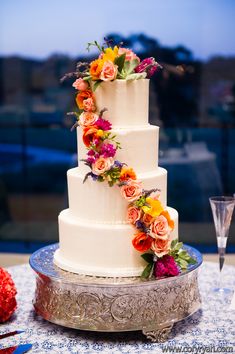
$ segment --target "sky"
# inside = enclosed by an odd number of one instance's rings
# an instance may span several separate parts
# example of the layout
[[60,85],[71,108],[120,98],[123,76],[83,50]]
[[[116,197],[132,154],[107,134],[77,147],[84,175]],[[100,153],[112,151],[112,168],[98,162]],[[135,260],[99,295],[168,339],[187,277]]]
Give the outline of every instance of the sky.
[[0,0],[0,55],[20,55],[25,57],[46,58],[52,54],[59,53],[75,56],[85,53],[86,43],[97,39],[101,43],[104,36],[113,32],[126,36],[131,34],[143,32],[149,36],[155,38],[164,46],[175,46],[181,44],[191,50],[195,58],[206,59],[216,55],[235,56],[235,42],[234,38],[235,28],[235,0],[94,0],[84,1],[76,0]]

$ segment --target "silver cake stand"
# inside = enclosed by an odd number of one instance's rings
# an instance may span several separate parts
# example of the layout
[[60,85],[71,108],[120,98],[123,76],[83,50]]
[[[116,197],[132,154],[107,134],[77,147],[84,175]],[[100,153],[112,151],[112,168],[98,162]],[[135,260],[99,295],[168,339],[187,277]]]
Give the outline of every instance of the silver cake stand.
[[61,270],[53,264],[53,255],[59,244],[54,244],[37,250],[30,258],[30,265],[36,273],[36,288],[34,302],[34,306],[37,313],[50,322],[68,327],[82,330],[112,332],[141,330],[146,337],[156,342],[162,342],[166,340],[174,323],[183,319],[192,314],[200,308],[201,302],[198,286],[198,271],[202,261],[202,255],[195,249],[188,246],[183,246],[197,262],[186,271],[178,276],[157,280],[143,280],[139,277],[119,278],[95,277],[75,274]]

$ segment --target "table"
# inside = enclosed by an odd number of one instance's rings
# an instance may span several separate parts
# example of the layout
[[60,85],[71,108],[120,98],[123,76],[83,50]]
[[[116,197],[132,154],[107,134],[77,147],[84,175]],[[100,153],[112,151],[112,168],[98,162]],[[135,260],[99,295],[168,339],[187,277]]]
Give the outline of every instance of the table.
[[[139,332],[105,333],[99,333],[80,331],[69,329],[52,324],[44,320],[35,314],[32,304],[35,282],[33,270],[27,265],[21,265],[8,268],[14,280],[18,290],[18,310],[9,322],[0,326],[0,333],[11,331],[16,329],[24,330],[25,332],[14,337],[6,338],[0,342],[0,347],[19,344],[29,343],[33,343],[33,348],[29,353],[38,353],[42,354],[51,353],[95,354],[100,353],[111,354],[126,353],[134,353],[143,354],[152,353],[157,354],[163,352],[164,348],[176,346],[182,348],[186,353],[193,352],[193,347],[213,348],[210,351],[219,347],[220,352],[227,347],[232,347],[235,351],[235,310],[229,310],[228,305],[230,298],[227,299],[227,304],[222,306],[221,303],[210,290],[215,284],[218,277],[218,267],[216,263],[205,262],[202,266],[199,276],[199,281],[203,304],[202,309],[190,317],[176,324],[173,328],[170,338],[167,342],[160,344],[150,342]],[[224,273],[225,282],[229,283],[235,289],[235,267],[231,266],[225,266]],[[189,345],[192,349],[185,350]]]

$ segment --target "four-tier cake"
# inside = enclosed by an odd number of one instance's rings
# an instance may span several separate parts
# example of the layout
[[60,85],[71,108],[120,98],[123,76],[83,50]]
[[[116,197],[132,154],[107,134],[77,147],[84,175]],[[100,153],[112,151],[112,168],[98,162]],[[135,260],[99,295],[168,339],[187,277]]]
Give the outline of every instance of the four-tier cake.
[[[181,247],[182,243],[177,243],[178,235],[178,214],[176,210],[167,206],[167,170],[158,166],[159,127],[149,124],[149,78],[159,65],[151,57],[142,62],[132,51],[119,47],[109,48],[102,48],[99,58],[75,73],[77,78],[73,85],[78,91],[76,98],[79,112],[74,112],[77,118],[78,166],[67,171],[69,208],[59,214],[59,247],[54,256],[54,263],[64,270],[76,273],[95,276],[116,277],[140,276],[145,269],[145,276],[177,275],[180,268],[186,268],[191,259]],[[160,268],[155,270],[158,263]]]

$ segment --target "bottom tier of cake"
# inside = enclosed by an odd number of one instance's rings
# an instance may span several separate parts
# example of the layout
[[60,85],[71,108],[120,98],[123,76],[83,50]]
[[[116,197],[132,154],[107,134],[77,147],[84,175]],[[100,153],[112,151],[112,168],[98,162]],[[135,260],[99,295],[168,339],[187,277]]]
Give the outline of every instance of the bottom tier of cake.
[[[133,232],[133,227],[128,224],[91,224],[85,223],[71,215],[69,208],[60,213],[59,218],[59,222],[60,248],[55,252],[54,261],[57,266],[65,270],[76,273],[95,276],[118,277],[140,276],[146,264],[139,252],[135,250],[132,244]],[[167,207],[167,209],[175,223],[175,227],[172,233],[172,239],[178,238],[178,213],[175,209]]]

